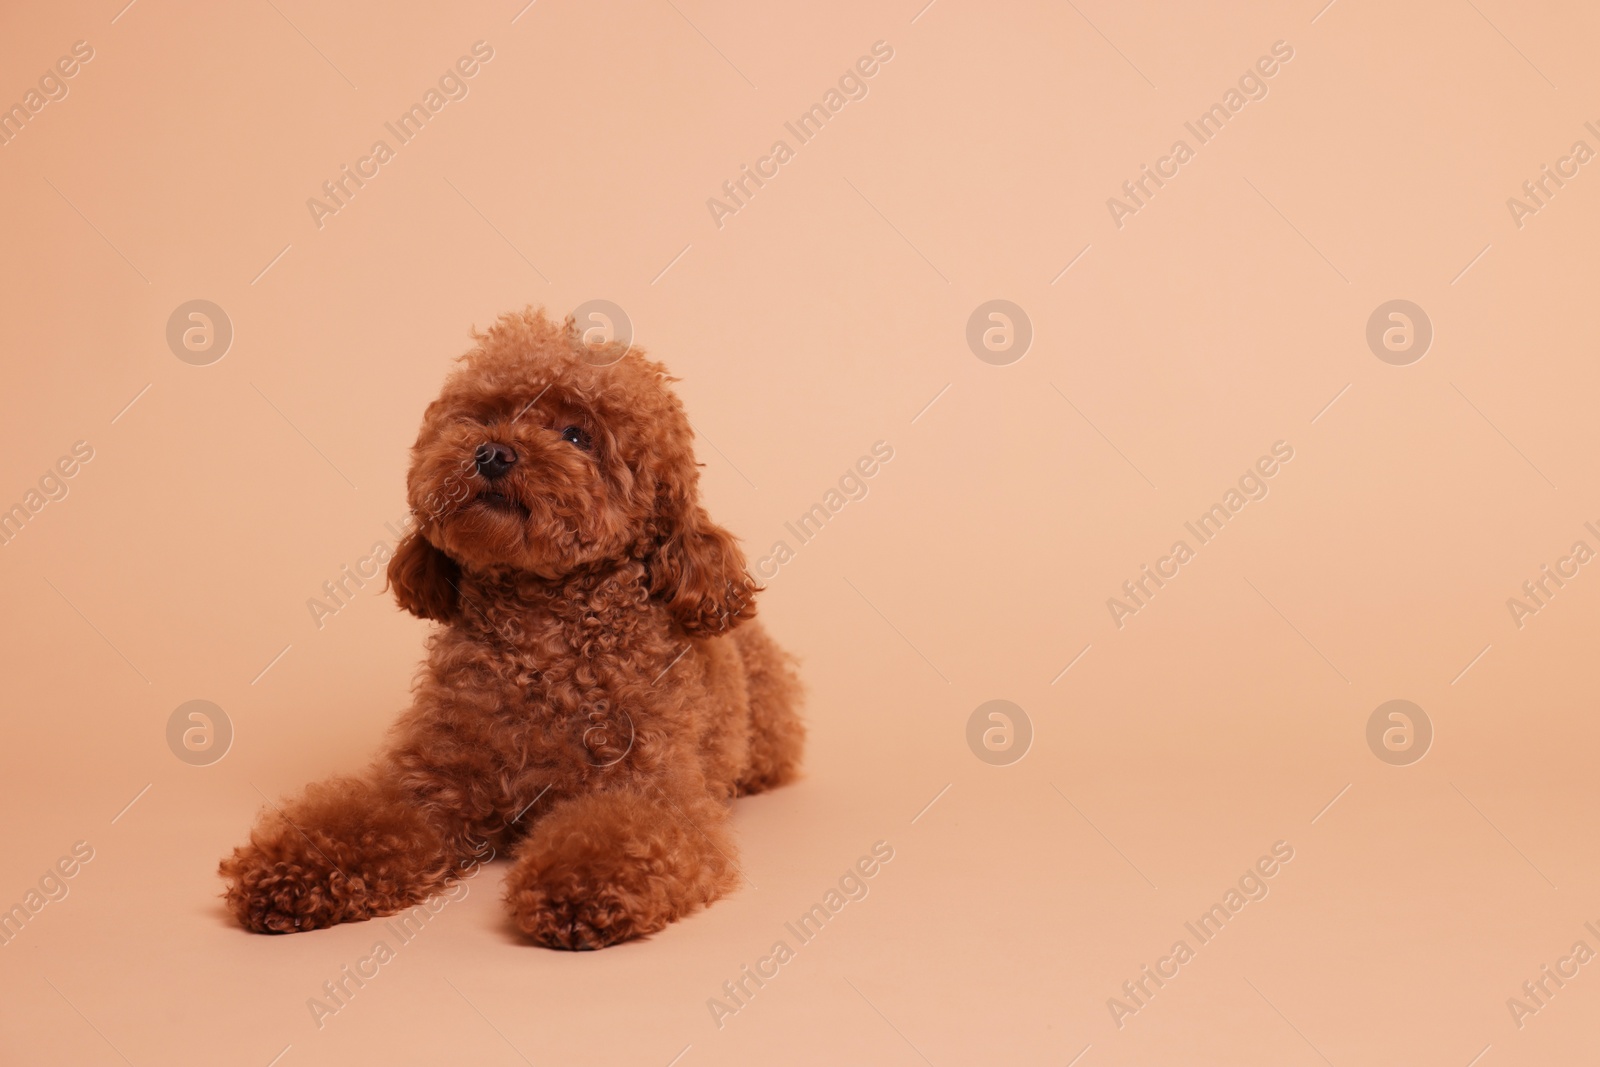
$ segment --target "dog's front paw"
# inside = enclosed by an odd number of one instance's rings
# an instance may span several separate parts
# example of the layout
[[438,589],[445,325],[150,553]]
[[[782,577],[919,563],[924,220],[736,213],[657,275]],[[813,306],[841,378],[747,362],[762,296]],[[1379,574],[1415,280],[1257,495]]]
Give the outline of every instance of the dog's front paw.
[[224,896],[230,909],[242,926],[257,933],[290,933],[315,929],[371,916],[362,880],[349,878],[330,866],[270,859],[252,846],[238,849],[220,865],[220,873],[229,882]]
[[540,871],[521,864],[508,877],[506,898],[514,925],[534,942],[552,948],[571,950],[591,950],[655,932],[667,924],[667,915],[652,918],[651,912],[660,912],[660,905],[648,901],[627,887],[620,872],[575,871]]
[[420,902],[446,884],[452,872],[451,859],[438,832],[392,781],[336,778],[309,788],[300,799],[266,813],[246,843],[221,862],[219,872],[228,885],[223,897],[242,926],[261,933],[290,933],[389,914]]
[[619,791],[578,797],[559,805],[536,824],[507,877],[505,895],[515,926],[536,943],[556,948],[589,950],[652,934],[728,891],[736,876],[725,831],[726,807],[707,796],[674,798]]

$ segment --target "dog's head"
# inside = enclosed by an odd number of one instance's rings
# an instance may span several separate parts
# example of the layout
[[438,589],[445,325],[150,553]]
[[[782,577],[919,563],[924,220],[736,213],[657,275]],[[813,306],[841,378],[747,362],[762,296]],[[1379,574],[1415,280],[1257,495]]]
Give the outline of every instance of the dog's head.
[[554,583],[582,571],[640,561],[652,596],[660,598],[689,633],[721,633],[754,614],[754,584],[745,572],[744,556],[730,533],[710,521],[698,498],[698,468],[693,456],[692,431],[664,367],[615,342],[598,347],[585,344],[571,319],[560,325],[533,311],[504,316],[477,341],[427,410],[412,455],[407,494],[416,525],[397,547],[387,573],[401,606],[419,616],[447,622],[457,614],[461,573],[495,576],[524,572]]

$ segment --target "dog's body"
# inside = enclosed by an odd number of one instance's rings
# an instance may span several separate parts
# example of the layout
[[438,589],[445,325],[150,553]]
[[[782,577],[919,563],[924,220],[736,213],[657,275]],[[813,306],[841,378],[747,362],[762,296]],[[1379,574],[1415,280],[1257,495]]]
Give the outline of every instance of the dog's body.
[[754,591],[736,544],[699,506],[690,430],[663,370],[636,352],[588,348],[572,328],[525,314],[505,317],[485,335],[425,417],[408,485],[417,527],[399,546],[388,573],[402,607],[446,624],[432,635],[413,703],[368,774],[315,785],[289,807],[267,813],[250,841],[221,864],[233,912],[252,931],[291,932],[392,913],[436,893],[487,847],[513,855],[505,897],[518,929],[552,947],[592,948],[653,932],[730,889],[738,875],[727,824],[729,798],[782,784],[795,774],[805,732],[797,714],[799,687],[787,656],[754,621]]

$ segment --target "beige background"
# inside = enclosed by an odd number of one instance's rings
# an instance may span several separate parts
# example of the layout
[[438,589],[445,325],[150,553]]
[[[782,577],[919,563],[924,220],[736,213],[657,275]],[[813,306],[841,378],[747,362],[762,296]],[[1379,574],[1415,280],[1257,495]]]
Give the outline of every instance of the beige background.
[[[1572,1064],[1599,1051],[1600,965],[1588,964],[1519,1029],[1506,1002],[1600,923],[1595,720],[1600,569],[1589,564],[1519,630],[1505,602],[1600,520],[1593,301],[1600,177],[1589,164],[1519,229],[1505,202],[1600,120],[1596,13],[1580,3],[1228,4],[1225,11],[1106,4],[808,4],[764,12],[701,0],[453,4],[450,13],[254,0],[228,6],[115,0],[0,13],[0,102],[18,101],[80,39],[95,55],[0,153],[4,221],[0,505],[9,508],[80,439],[95,455],[0,553],[5,703],[0,907],[11,907],[79,840],[95,857],[0,952],[0,1059],[29,1064],[639,1063],[1436,1064]],[[519,945],[502,919],[493,866],[319,1029],[306,1002],[387,934],[373,923],[284,938],[250,937],[224,920],[213,867],[266,801],[367,757],[404,700],[426,629],[371,585],[318,630],[305,603],[403,515],[403,466],[420,414],[473,325],[530,302],[563,312],[596,297],[624,306],[644,347],[673,367],[699,433],[710,507],[759,557],[879,439],[895,457],[769,584],[762,615],[805,664],[812,736],[803,783],[737,805],[747,888],[649,941],[577,956]],[[1105,604],[1280,439],[1294,461],[1121,630]],[[1105,204],[1280,39],[1295,50],[1267,87],[1119,230]],[[313,224],[306,203],[480,39],[495,56],[337,215]],[[896,858],[720,1030],[706,1005],[880,839]],[[1120,1030],[1106,1005],[1280,839],[1295,859]],[[881,39],[895,57],[720,229],[705,203]],[[191,698],[217,702],[237,733],[220,763],[186,766],[166,746],[168,716]],[[1421,762],[1393,767],[1367,748],[1368,715],[1397,697],[1420,704],[1437,734]],[[998,297],[1025,308],[1035,340],[1020,362],[981,363],[963,339],[973,308]],[[1436,337],[1420,362],[1393,367],[1367,349],[1367,317],[1392,298],[1425,308]],[[1025,759],[991,767],[967,748],[967,717],[991,698],[1017,702],[1035,731]],[[173,309],[197,297],[225,308],[236,337],[220,362],[189,366],[164,340]]]

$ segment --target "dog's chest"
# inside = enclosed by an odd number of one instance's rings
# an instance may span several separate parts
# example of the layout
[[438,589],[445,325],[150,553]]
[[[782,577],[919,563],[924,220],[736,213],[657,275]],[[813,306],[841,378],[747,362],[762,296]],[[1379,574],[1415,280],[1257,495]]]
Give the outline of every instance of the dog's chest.
[[641,728],[661,705],[655,683],[671,660],[670,642],[650,611],[616,610],[615,604],[567,603],[500,606],[473,635],[471,652],[461,665],[471,672],[461,683],[492,687],[493,737],[508,759],[521,764],[578,763],[598,770],[618,764],[632,755]]

